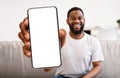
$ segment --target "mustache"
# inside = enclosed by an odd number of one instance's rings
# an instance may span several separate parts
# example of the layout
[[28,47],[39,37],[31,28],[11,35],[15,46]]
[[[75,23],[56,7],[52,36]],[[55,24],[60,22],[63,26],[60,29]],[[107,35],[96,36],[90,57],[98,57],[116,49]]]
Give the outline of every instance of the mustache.
[[[70,25],[69,23],[69,27],[73,34],[77,35],[82,33],[84,28],[84,24],[80,25],[79,23],[79,26],[81,26],[79,31],[74,30],[73,25]],[[78,25],[78,24],[77,23],[77,25]]]

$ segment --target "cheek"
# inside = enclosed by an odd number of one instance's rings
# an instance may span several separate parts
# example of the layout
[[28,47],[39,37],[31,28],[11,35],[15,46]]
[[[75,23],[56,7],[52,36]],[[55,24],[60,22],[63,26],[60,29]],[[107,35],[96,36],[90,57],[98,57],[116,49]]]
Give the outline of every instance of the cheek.
[[71,24],[73,21],[69,19],[67,21],[68,24]]
[[72,25],[73,23],[73,21],[69,21],[69,24]]

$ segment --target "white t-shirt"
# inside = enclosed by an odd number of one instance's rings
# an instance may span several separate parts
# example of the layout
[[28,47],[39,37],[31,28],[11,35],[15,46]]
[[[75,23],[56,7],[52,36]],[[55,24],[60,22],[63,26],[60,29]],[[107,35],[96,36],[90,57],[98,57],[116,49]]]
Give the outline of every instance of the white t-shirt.
[[66,37],[66,41],[65,43],[61,49],[61,55],[62,61],[62,65],[59,67],[58,68],[56,72],[56,75],[63,75],[69,77],[78,77],[82,76],[82,75],[87,73],[89,70],[92,62],[96,61],[100,61],[104,60],[104,59],[101,48],[99,41],[95,38],[85,33],[84,32],[84,37],[80,39],[74,39],[71,37],[70,36],[68,33]]

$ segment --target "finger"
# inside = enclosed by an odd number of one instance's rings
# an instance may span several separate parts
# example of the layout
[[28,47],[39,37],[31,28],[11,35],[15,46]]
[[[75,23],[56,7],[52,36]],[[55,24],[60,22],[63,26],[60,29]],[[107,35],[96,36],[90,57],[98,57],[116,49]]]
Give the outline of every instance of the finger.
[[29,31],[28,20],[27,16],[23,21],[23,22],[20,23],[19,26],[22,32],[23,31]]
[[20,28],[22,32],[25,31],[26,31],[25,28],[24,23],[22,21],[19,25]]
[[29,29],[28,20],[27,16],[23,21],[23,23],[26,31],[27,30],[28,32]]
[[21,38],[22,37],[23,38],[24,36],[25,40],[29,41],[27,40],[31,40],[29,38],[29,34],[28,30],[25,29],[25,26],[22,21],[19,26],[21,30],[20,37]]
[[28,23],[28,19],[26,18],[22,21],[24,22],[21,22],[19,26],[20,26],[21,31],[26,41],[30,40],[29,33]]
[[28,51],[24,45],[23,47],[24,56],[25,54],[27,57],[31,57],[31,53],[29,49]]
[[24,37],[26,41],[30,41],[30,33],[25,31],[24,33]]
[[25,41],[25,46],[27,50],[30,50],[30,45],[31,47],[30,42],[30,41],[26,42]]
[[19,31],[18,36],[22,41],[24,44],[25,40],[25,39],[21,31],[20,33]]

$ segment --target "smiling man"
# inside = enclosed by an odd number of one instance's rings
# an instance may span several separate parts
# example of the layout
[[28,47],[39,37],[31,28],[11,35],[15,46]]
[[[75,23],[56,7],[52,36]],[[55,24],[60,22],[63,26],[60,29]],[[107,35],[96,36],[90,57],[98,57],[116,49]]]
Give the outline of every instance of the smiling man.
[[[101,48],[99,41],[94,37],[91,36],[87,34],[83,31],[85,22],[84,13],[82,9],[78,7],[72,7],[68,12],[66,21],[70,29],[69,33],[67,33],[64,29],[60,29],[59,32],[61,47],[61,52],[62,64],[61,66],[57,68],[56,73],[54,78],[94,78],[100,73],[102,65],[102,60],[104,60],[104,59]],[[27,18],[20,24],[21,32],[19,34],[20,39],[25,43],[23,50],[25,55],[27,56],[31,56],[30,49],[30,41],[28,29],[28,20]],[[45,71],[49,71],[52,69],[50,68],[46,68]],[[93,67],[91,70],[90,68],[92,63]]]

